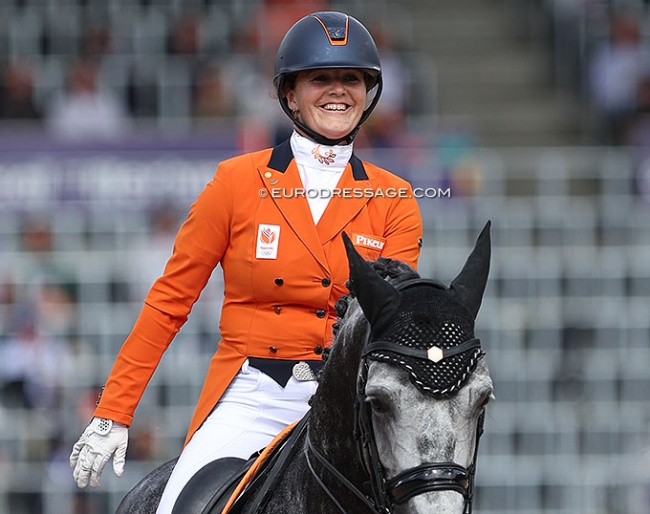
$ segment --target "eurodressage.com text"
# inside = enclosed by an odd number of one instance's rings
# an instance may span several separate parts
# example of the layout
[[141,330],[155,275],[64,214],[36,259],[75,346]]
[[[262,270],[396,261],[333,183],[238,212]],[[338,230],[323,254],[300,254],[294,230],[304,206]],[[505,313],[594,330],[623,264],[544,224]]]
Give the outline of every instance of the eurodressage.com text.
[[302,197],[311,199],[320,198],[373,198],[377,197],[396,198],[452,198],[451,188],[436,188],[432,187],[428,188],[416,187],[412,191],[408,188],[388,188],[384,189],[380,188],[344,188],[322,189],[288,188],[261,188],[259,191],[259,197],[286,198],[297,198]]

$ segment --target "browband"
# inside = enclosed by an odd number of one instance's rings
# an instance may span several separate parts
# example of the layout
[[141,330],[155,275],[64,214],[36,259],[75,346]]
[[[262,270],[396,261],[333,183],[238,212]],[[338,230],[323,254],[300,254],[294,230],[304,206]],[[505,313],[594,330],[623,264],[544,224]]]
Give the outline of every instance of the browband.
[[474,338],[466,341],[456,346],[444,349],[437,348],[441,353],[440,358],[435,359],[431,357],[431,350],[419,349],[408,347],[395,343],[387,341],[374,341],[366,345],[362,355],[364,357],[373,352],[382,350],[389,351],[402,355],[419,359],[430,360],[437,362],[443,359],[459,354],[463,353],[472,349],[481,347],[480,339]]

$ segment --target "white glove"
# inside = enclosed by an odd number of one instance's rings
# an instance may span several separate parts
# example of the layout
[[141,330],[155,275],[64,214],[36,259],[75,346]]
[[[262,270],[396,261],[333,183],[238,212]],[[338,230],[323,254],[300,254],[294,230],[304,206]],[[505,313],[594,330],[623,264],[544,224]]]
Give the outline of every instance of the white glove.
[[128,440],[128,429],[125,425],[106,419],[94,417],[73,448],[70,458],[70,464],[74,469],[73,476],[79,488],[87,487],[88,480],[93,488],[99,485],[102,472],[110,457],[114,454],[113,463],[113,470],[118,477],[123,474]]

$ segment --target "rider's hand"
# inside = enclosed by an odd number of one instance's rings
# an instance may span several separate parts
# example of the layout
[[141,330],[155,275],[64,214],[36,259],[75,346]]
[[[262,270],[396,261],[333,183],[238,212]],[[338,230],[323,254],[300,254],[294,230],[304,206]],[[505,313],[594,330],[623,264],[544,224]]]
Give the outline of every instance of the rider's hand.
[[114,454],[113,463],[113,470],[117,476],[122,476],[124,468],[128,438],[128,429],[125,425],[106,419],[94,417],[73,448],[70,458],[70,464],[74,469],[73,476],[79,488],[85,488],[89,481],[91,486],[95,487],[99,485],[102,472],[110,457]]

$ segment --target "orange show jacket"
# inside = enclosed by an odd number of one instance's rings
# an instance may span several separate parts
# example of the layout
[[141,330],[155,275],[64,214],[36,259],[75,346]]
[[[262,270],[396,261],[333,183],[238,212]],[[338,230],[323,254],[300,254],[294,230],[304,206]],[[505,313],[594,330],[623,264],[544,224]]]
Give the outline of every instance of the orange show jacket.
[[137,405],[164,352],[184,323],[216,266],[221,263],[224,275],[224,300],[219,324],[221,340],[211,362],[186,438],[186,443],[207,417],[247,357],[298,360],[319,359],[323,349],[332,343],[332,326],[336,319],[334,305],[338,298],[347,293],[348,265],[341,234],[345,230],[365,258],[373,260],[381,256],[401,260],[416,268],[421,246],[422,224],[419,209],[408,182],[386,171],[352,156],[318,224],[314,223],[288,140],[275,148],[242,155],[220,163],[214,176],[191,207],[187,219],[178,232],[172,254],[161,277],[154,282],[132,331],[120,350],[93,415],[130,425]]

